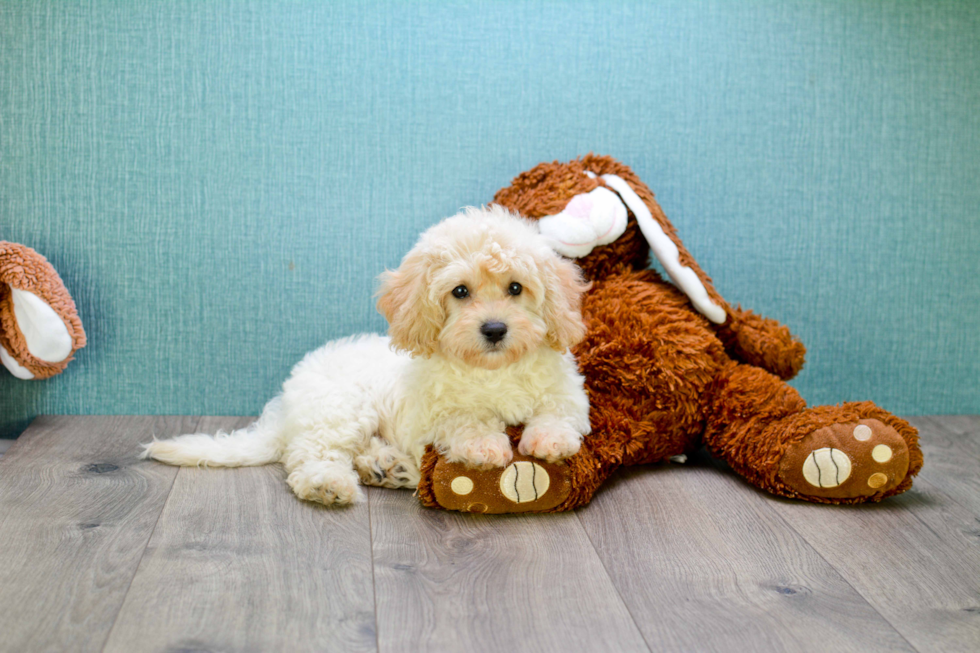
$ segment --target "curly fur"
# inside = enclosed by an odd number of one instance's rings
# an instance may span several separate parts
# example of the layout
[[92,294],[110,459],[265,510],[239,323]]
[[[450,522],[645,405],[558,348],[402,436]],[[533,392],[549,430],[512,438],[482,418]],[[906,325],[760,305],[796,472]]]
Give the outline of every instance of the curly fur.
[[[529,218],[540,219],[560,213],[575,198],[604,185],[603,175],[615,175],[628,183],[677,249],[680,263],[693,271],[713,302],[725,309],[726,322],[716,325],[695,311],[687,296],[647,266],[650,250],[631,211],[624,233],[613,242],[599,246],[576,261],[593,286],[583,299],[582,310],[587,329],[584,340],[573,348],[590,396],[592,432],[578,453],[566,460],[573,488],[564,502],[548,511],[570,510],[588,502],[607,477],[622,465],[663,462],[705,446],[753,485],[778,495],[825,503],[855,503],[877,501],[908,489],[923,462],[916,431],[908,423],[869,402],[807,408],[806,402],[785,382],[802,368],[806,348],[781,323],[728,304],[682,243],[649,188],[627,166],[610,157],[589,155],[566,163],[543,163],[520,175],[496,194],[495,201]],[[907,472],[894,471],[885,485],[866,484],[838,495],[811,487],[790,485],[780,474],[780,463],[790,451],[806,454],[828,444],[807,444],[806,439],[822,429],[853,429],[860,421],[874,420],[877,441],[890,442],[897,459],[907,454]],[[426,506],[439,507],[431,483],[439,451],[427,452],[418,494]],[[854,437],[840,445],[864,451]]]
[[[552,252],[533,224],[498,206],[482,209],[469,209],[427,230],[397,269],[383,273],[377,306],[390,323],[390,338],[369,334],[333,341],[307,355],[293,370],[279,397],[269,402],[259,420],[246,429],[229,434],[192,434],[146,444],[145,456],[176,465],[244,466],[283,462],[289,485],[299,498],[330,504],[349,504],[361,498],[360,483],[391,487],[416,487],[423,453],[430,444],[451,460],[482,466],[504,465],[513,455],[505,430],[508,425],[526,424],[520,451],[554,461],[576,453],[589,430],[588,403],[580,373],[568,348],[578,343],[586,332],[579,309],[582,292],[588,288],[576,266]],[[500,342],[491,342],[481,329],[488,322],[503,323],[508,331]],[[468,289],[465,298],[452,294],[461,285]],[[517,294],[510,289],[516,281],[521,287]]]

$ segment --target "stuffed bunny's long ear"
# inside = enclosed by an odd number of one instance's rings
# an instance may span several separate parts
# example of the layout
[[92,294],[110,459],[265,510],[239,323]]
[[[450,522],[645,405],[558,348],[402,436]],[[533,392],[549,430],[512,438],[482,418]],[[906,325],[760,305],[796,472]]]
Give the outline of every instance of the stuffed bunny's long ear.
[[601,177],[607,185],[618,193],[636,218],[641,230],[655,255],[671,279],[689,298],[698,311],[714,323],[721,324],[726,321],[727,315],[725,308],[712,300],[707,289],[698,275],[691,267],[684,266],[680,260],[680,252],[677,244],[667,235],[662,227],[653,217],[648,207],[625,180],[615,174],[606,174]]

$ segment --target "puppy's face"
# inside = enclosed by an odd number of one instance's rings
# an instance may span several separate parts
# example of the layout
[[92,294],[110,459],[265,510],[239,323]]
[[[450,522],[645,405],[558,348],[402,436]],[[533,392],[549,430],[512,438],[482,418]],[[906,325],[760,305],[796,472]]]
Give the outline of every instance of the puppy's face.
[[585,331],[579,311],[581,293],[587,288],[575,266],[554,253],[533,225],[496,206],[484,210],[470,209],[429,229],[395,271],[384,273],[378,307],[389,321],[392,344],[415,355],[429,356],[438,353],[484,369],[497,369],[516,361],[529,351],[547,345],[561,352],[580,341]]
[[475,256],[449,265],[438,274],[434,284],[445,308],[445,319],[438,338],[439,350],[445,354],[462,360],[473,366],[495,369],[514,362],[528,351],[546,343],[548,327],[535,299],[533,287],[532,269],[527,260],[515,260],[503,261],[482,256]]

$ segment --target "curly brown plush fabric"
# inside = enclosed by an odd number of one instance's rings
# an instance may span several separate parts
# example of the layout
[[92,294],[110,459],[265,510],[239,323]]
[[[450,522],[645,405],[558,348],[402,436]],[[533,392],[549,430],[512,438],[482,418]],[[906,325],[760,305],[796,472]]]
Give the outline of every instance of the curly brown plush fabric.
[[[49,378],[61,372],[73,358],[74,352],[86,345],[86,337],[74,303],[58,274],[45,258],[29,247],[8,242],[0,241],[0,344],[19,365],[29,371],[35,379]],[[52,309],[62,319],[72,343],[71,354],[59,361],[45,361],[32,355],[15,316],[12,288],[34,294]]]
[[[579,453],[554,467],[542,462],[538,472],[572,480],[562,503],[539,511],[571,510],[588,502],[604,481],[620,466],[662,462],[705,445],[711,454],[722,459],[753,485],[777,495],[821,503],[856,503],[880,500],[908,489],[922,464],[916,430],[906,422],[869,402],[808,408],[797,392],[784,382],[800,372],[806,348],[780,323],[727,304],[684,246],[647,186],[626,166],[610,157],[589,155],[567,163],[545,163],[517,176],[510,185],[497,193],[494,201],[535,220],[561,212],[572,198],[606,184],[601,175],[614,174],[627,182],[678,250],[679,262],[694,271],[713,302],[724,308],[728,318],[719,326],[697,313],[687,296],[647,266],[650,250],[631,210],[623,236],[577,260],[586,278],[594,283],[583,299],[582,311],[588,330],[585,338],[574,350],[590,396],[592,430]],[[479,484],[452,503],[455,509],[488,512],[533,511],[537,498],[525,505],[510,505],[493,482],[481,476]],[[449,496],[448,483],[466,472],[439,473],[448,464],[431,449],[423,460],[419,497],[426,506],[443,507],[436,495]],[[501,469],[495,477],[503,489],[515,476]]]

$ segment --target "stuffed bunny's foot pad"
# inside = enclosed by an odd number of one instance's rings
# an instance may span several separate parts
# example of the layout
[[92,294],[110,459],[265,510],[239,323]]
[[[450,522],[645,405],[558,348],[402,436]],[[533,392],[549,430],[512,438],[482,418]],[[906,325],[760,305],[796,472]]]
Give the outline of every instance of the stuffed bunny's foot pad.
[[491,514],[546,511],[555,508],[568,497],[571,487],[570,470],[564,462],[549,463],[541,459],[520,454],[515,451],[513,461],[506,466],[487,469],[480,469],[469,467],[462,463],[451,463],[440,457],[433,471],[433,489],[437,502],[444,508],[450,510]]
[[905,478],[909,469],[909,448],[896,430],[875,419],[863,419],[856,422],[835,424],[815,430],[786,452],[780,463],[779,478],[800,494],[824,498],[849,499],[883,494],[897,487]]

